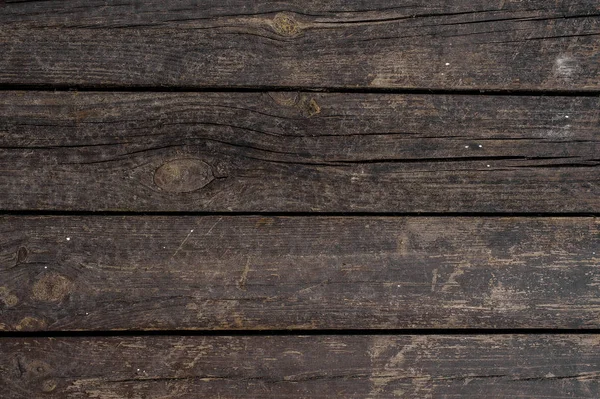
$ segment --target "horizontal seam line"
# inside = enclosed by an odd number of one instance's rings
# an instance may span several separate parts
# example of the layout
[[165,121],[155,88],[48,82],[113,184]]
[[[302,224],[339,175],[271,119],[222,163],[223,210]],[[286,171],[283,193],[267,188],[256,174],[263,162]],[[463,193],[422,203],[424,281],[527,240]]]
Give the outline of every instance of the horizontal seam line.
[[41,91],[64,92],[74,91],[81,92],[103,92],[126,93],[148,92],[163,93],[176,92],[187,93],[224,92],[257,93],[280,92],[315,92],[349,94],[418,94],[441,95],[484,95],[507,96],[553,96],[576,97],[600,97],[600,88],[592,90],[567,90],[503,89],[486,88],[474,89],[441,89],[419,88],[383,88],[361,87],[352,88],[331,86],[327,87],[281,86],[254,86],[250,87],[242,86],[197,86],[179,86],[165,87],[143,86],[128,86],[112,85],[108,86],[94,85],[87,86],[83,85],[44,85],[0,84],[0,91]]
[[82,331],[48,331],[22,332],[0,332],[0,338],[33,338],[56,337],[112,337],[129,336],[133,337],[156,336],[225,336],[351,336],[386,335],[390,336],[417,335],[433,336],[446,335],[565,335],[595,335],[600,334],[600,329],[559,329],[537,328],[503,328],[496,329],[478,328],[426,329],[428,328],[412,329],[317,329],[313,330],[299,329],[247,330],[138,330]]
[[320,212],[286,212],[238,211],[230,212],[180,211],[112,211],[50,210],[0,210],[0,216],[116,216],[192,216],[196,217],[209,216],[269,216],[292,217],[413,217],[530,217],[600,217],[600,212],[392,212]]

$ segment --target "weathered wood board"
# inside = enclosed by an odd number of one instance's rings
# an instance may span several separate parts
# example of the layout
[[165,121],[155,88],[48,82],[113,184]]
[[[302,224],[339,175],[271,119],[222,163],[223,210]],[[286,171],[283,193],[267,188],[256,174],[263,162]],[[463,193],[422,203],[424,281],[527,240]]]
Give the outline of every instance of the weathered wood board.
[[594,91],[600,90],[600,4],[594,0],[470,0],[400,1],[338,1],[250,2],[243,0],[211,1],[91,1],[1,1],[0,9],[0,84],[23,85],[104,87],[264,88],[268,87],[365,88],[492,89]]
[[24,217],[5,216],[0,218],[0,331],[115,330],[253,330],[308,329],[481,328],[600,328],[598,297],[600,242],[600,224],[598,218],[316,217],[264,217],[258,216],[162,217],[156,216]]
[[250,398],[599,399],[600,391],[600,133],[600,2],[594,0],[270,1],[224,0],[131,1],[101,0],[0,0],[0,398],[135,399]]
[[139,337],[4,338],[0,342],[0,382],[4,399],[38,398],[144,398],[149,399],[170,398],[189,399],[202,397],[219,398],[442,398],[446,399],[483,398],[542,398],[549,399],[580,398],[597,399],[600,394],[599,337],[595,335],[478,335],[441,336],[325,336]]
[[6,210],[156,211],[391,212],[574,212],[597,213],[600,209],[600,138],[600,99],[593,97],[563,97],[292,93],[66,93],[12,91],[0,92],[0,208]]

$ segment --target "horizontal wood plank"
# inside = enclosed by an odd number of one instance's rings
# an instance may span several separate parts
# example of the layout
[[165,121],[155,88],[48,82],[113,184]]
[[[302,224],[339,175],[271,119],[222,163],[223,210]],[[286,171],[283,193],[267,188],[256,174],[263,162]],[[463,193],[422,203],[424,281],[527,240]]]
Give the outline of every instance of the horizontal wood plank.
[[290,2],[230,0],[224,1],[106,1],[102,0],[46,1],[1,1],[0,9],[0,84],[41,85],[75,85],[101,87],[290,87],[566,90],[597,91],[600,87],[600,4],[594,0],[506,0],[368,1],[300,1]]
[[0,381],[5,399],[40,398],[144,398],[148,399],[209,397],[214,398],[436,398],[453,399],[476,398],[526,398],[530,399],[599,398],[599,336],[549,335],[483,335],[479,336],[324,336],[182,337],[157,336],[143,337],[7,338],[0,341]]
[[600,240],[599,219],[592,218],[320,217],[271,217],[249,216],[177,217],[146,216],[32,217],[5,216],[0,218],[0,331],[117,330],[205,330],[461,328],[600,328],[598,300]]
[[0,210],[156,211],[397,212],[596,212],[600,211],[600,143],[598,134],[600,99],[591,97],[560,97],[290,93],[66,93],[8,91],[0,94]]

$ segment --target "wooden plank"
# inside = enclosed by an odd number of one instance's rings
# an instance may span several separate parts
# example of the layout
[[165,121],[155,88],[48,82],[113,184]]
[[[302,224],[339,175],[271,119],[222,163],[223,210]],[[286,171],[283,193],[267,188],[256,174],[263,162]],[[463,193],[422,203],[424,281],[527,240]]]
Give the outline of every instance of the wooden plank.
[[600,86],[600,4],[594,0],[507,0],[369,1],[356,0],[344,1],[248,2],[244,0],[210,1],[185,0],[176,2],[77,0],[73,1],[1,1],[0,11],[0,84],[169,87],[283,87],[479,89],[562,90],[598,90]]
[[27,217],[5,216],[0,219],[0,331],[99,330],[209,330],[449,328],[600,328],[598,299],[600,239],[598,218],[488,218],[297,217],[224,216],[198,217],[131,216],[127,217]]
[[158,336],[136,337],[8,338],[0,340],[0,381],[5,399],[41,397],[56,398],[199,398],[439,398],[452,399],[475,398],[585,398],[596,399],[600,394],[598,349],[600,338],[596,335],[504,335],[448,336],[284,336],[182,337]]
[[288,93],[60,93],[0,92],[0,210],[220,211],[345,212],[599,212],[600,206],[599,142],[600,100],[594,97],[565,97]]

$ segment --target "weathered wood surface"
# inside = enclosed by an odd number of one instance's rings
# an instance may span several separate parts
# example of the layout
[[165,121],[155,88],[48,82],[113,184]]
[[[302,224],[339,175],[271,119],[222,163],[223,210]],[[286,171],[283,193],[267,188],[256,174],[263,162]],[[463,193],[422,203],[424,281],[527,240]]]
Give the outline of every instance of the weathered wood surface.
[[401,1],[338,1],[250,2],[243,0],[211,1],[92,1],[1,1],[0,9],[0,84],[47,85],[76,85],[102,87],[158,86],[199,88],[208,87],[284,87],[482,89],[570,90],[600,90],[600,6],[597,0],[499,0]]
[[598,218],[491,218],[288,217],[232,216],[196,217],[133,216],[129,217],[23,217],[5,216],[0,219],[0,330],[17,331],[150,329],[155,330],[198,329],[213,330],[419,328],[600,328],[598,296],[600,241]]
[[548,399],[581,398],[597,399],[600,394],[599,337],[567,335],[481,335],[477,336],[336,336],[166,337],[6,338],[0,341],[0,382],[4,399],[38,398],[144,398],[148,399],[171,398],[369,398],[461,399],[468,398],[544,398]]
[[60,93],[8,91],[0,93],[0,210],[228,211],[325,212],[596,212],[600,211],[600,142],[598,138],[600,99],[591,97],[560,97],[288,93]]

